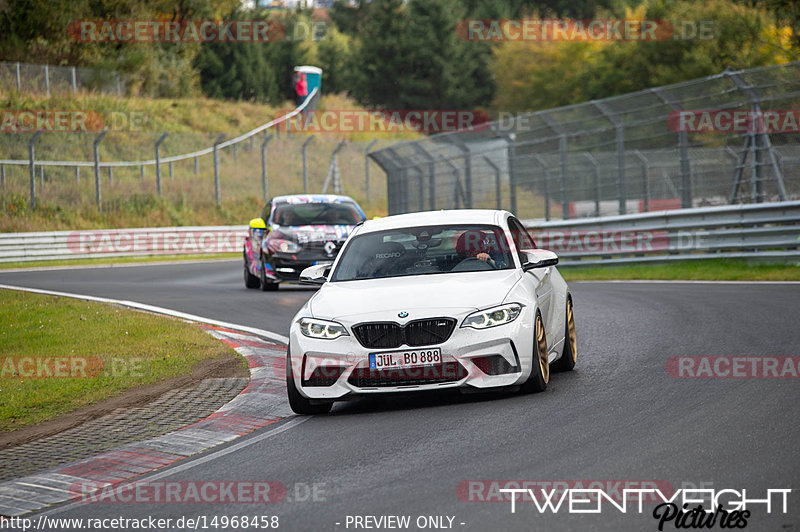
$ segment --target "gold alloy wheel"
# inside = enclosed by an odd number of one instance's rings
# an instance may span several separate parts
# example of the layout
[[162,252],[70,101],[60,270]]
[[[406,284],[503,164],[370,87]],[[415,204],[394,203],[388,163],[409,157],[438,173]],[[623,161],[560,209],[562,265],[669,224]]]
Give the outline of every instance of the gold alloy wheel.
[[568,338],[571,353],[574,364],[577,359],[577,347],[575,327],[573,311],[573,307],[571,299],[568,299],[567,304],[567,316]]
[[549,363],[547,345],[543,324],[542,322],[541,315],[537,315],[535,323],[535,331],[537,346],[537,351],[540,369],[543,380],[545,384],[549,382]]

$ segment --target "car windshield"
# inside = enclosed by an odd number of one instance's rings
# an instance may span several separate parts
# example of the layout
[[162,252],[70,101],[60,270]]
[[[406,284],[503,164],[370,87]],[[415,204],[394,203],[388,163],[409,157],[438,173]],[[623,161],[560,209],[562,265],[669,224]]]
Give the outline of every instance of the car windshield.
[[354,237],[347,245],[331,278],[331,282],[445,273],[488,271],[513,268],[514,264],[507,240],[499,227],[474,225],[441,225],[404,228],[368,233]]
[[345,203],[283,203],[276,206],[273,213],[273,222],[278,225],[287,226],[318,225],[354,225],[362,220],[363,216],[354,205]]

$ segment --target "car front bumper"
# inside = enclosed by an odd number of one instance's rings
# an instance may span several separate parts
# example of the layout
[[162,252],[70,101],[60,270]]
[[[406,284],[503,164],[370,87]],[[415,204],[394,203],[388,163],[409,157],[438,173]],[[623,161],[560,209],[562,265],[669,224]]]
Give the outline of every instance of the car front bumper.
[[[383,321],[360,318],[353,323],[336,320],[347,328],[349,335],[330,340],[310,338],[302,335],[296,319],[290,329],[290,361],[295,384],[302,395],[310,399],[340,399],[350,395],[365,395],[433,390],[458,387],[480,389],[517,385],[525,381],[530,373],[533,348],[533,317],[536,311],[526,307],[514,322],[483,330],[460,327],[466,314],[457,317],[457,325],[450,337],[443,343],[424,347],[376,348],[364,348],[353,334],[351,325],[370,321]],[[382,371],[369,369],[369,355],[376,353],[397,353],[434,349],[441,349],[442,367],[432,367]],[[501,363],[501,374],[488,374],[485,359]]]

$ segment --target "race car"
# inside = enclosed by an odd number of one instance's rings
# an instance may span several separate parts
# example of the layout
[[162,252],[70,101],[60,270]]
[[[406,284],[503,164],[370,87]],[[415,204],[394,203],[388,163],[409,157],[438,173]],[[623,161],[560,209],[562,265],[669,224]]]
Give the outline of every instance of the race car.
[[259,288],[264,291],[278,290],[279,283],[287,281],[298,281],[300,272],[306,267],[320,263],[331,264],[354,227],[365,219],[364,212],[355,200],[347,196],[331,195],[288,195],[273,198],[265,206],[260,217],[250,221],[248,234],[245,239],[243,252],[244,268],[244,280],[246,288]]
[[300,281],[319,284],[320,288],[295,315],[290,327],[286,369],[287,389],[291,408],[298,414],[328,413],[334,401],[360,396],[458,388],[464,391],[516,387],[533,392],[546,390],[551,370],[572,370],[578,357],[572,299],[568,285],[555,267],[559,259],[554,252],[538,248],[519,220],[509,212],[497,210],[454,210],[406,214],[371,220],[357,226],[333,264],[312,266],[301,272]]

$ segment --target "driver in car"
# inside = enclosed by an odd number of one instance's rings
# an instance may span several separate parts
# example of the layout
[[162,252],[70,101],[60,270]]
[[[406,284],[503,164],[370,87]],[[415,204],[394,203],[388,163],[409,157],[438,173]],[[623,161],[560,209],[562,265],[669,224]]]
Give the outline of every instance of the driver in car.
[[461,258],[461,260],[476,259],[486,263],[495,268],[498,266],[489,253],[490,249],[487,235],[484,231],[476,230],[469,230],[462,233],[457,240],[455,248],[456,252]]

